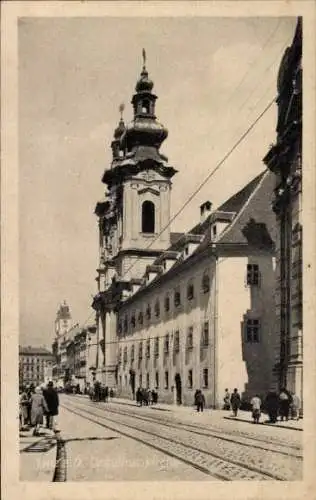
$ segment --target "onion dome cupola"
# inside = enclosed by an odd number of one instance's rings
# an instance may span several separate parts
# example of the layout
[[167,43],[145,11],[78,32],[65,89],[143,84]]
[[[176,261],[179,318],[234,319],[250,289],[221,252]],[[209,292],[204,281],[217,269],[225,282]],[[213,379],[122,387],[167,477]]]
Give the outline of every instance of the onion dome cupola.
[[146,68],[146,53],[143,49],[143,66],[142,71],[135,88],[136,92],[131,100],[134,111],[134,118],[132,122],[128,124],[124,133],[121,139],[122,147],[130,153],[135,147],[144,146],[159,148],[168,135],[167,129],[156,120],[155,111],[155,105],[157,97],[152,91],[154,85],[153,81],[149,78],[148,72]]
[[120,144],[121,138],[125,130],[125,124],[123,118],[124,104],[121,104],[119,108],[121,115],[119,123],[114,132],[114,138],[111,144],[112,151],[113,155],[113,160],[121,159],[124,155],[123,151]]

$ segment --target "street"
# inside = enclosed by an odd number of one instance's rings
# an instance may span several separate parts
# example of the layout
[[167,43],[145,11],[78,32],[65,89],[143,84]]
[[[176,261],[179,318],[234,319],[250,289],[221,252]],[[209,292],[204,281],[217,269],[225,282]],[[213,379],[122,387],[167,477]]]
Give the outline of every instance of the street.
[[[230,419],[230,412],[208,410],[198,414],[193,408],[162,405],[143,407],[137,407],[133,401],[115,400],[107,403],[93,402],[86,397],[62,394],[60,398],[59,426],[63,440],[65,440],[67,481],[131,481],[210,480],[300,480],[302,476],[302,432],[294,429],[251,424],[249,412],[245,417],[248,421]],[[31,469],[30,464],[26,467],[26,453],[21,453],[21,480],[51,481],[47,469],[51,468],[52,476],[54,471],[51,447],[48,446],[49,460],[43,452],[36,463],[37,475]],[[49,441],[52,437],[42,436],[41,443]],[[46,469],[45,474],[40,474],[41,462]]]

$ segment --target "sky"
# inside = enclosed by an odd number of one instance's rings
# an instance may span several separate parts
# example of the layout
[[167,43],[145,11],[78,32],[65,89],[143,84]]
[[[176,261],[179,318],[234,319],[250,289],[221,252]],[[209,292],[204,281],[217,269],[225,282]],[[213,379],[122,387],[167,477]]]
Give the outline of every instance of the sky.
[[[98,265],[98,238],[97,219],[94,213],[95,204],[104,198],[105,187],[100,180],[104,170],[110,167],[113,132],[119,120],[119,104],[125,103],[124,120],[132,120],[131,98],[142,67],[142,48],[146,48],[148,72],[154,83],[154,91],[158,96],[156,107],[157,119],[169,129],[169,135],[161,149],[178,172],[173,179],[171,216],[179,210],[193,192],[276,95],[276,78],[284,50],[293,40],[296,18],[103,18],[21,18],[19,23],[19,201],[20,313],[20,343],[24,345],[51,345],[54,335],[54,323],[58,306],[64,299],[69,303],[74,323],[84,324],[93,311],[91,307],[92,297],[96,292],[96,269]],[[173,231],[187,231],[199,221],[199,205],[209,199],[215,207],[236,192],[265,168],[262,159],[275,139],[277,108],[274,104],[234,152],[170,226]]]

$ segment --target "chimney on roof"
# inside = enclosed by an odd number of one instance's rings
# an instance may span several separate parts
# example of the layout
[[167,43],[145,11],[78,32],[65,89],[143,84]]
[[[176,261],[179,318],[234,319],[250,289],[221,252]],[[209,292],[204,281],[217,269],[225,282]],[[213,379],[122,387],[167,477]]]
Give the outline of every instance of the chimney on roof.
[[210,215],[212,207],[212,203],[209,201],[205,201],[200,207],[200,222],[203,223],[207,218]]

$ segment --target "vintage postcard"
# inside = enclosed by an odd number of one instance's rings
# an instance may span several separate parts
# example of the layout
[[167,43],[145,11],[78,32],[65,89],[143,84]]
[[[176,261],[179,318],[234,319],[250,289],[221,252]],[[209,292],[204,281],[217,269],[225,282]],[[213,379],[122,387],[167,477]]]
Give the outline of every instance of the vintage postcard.
[[315,388],[315,349],[313,331],[315,316],[315,2],[234,1],[192,2],[12,2],[2,2],[1,40],[2,178],[2,458],[3,498],[171,498],[313,498]]

